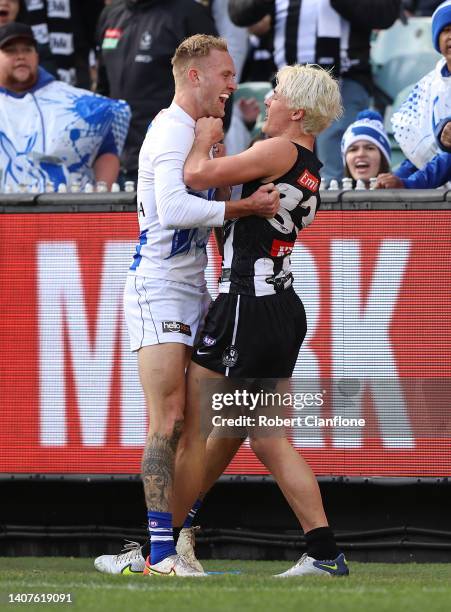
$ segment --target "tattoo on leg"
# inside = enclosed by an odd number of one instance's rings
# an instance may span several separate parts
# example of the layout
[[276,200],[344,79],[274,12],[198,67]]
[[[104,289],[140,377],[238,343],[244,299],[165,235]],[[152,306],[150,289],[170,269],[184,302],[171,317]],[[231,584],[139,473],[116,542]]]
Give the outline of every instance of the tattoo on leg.
[[147,508],[159,512],[168,512],[173,486],[175,454],[183,426],[183,421],[176,421],[173,432],[171,436],[167,436],[156,433],[151,435],[147,440],[142,461],[142,477]]

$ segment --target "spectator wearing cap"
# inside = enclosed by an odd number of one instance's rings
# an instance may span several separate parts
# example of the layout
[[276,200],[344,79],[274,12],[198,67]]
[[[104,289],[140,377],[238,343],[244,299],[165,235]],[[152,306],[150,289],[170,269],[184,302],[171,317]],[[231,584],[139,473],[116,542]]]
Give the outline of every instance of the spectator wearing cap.
[[67,184],[75,178],[83,184],[89,181],[105,181],[109,186],[116,179],[119,168],[119,158],[127,132],[130,113],[126,102],[108,99],[58,81],[39,66],[36,40],[30,27],[24,24],[13,22],[0,27],[0,149],[1,187],[3,191],[8,188],[14,191],[23,188],[44,191],[50,183],[56,189],[62,184]]
[[432,37],[434,46],[442,56],[435,68],[418,82],[406,100],[397,112],[393,115],[392,120],[394,135],[407,159],[395,173],[400,179],[405,179],[420,169],[424,168],[434,157],[442,152],[451,152],[451,127],[450,123],[451,111],[451,0],[447,0],[436,9],[432,17]]
[[388,173],[390,169],[391,157],[391,149],[388,137],[384,129],[382,117],[379,113],[371,110],[365,110],[358,114],[356,120],[348,127],[343,136],[341,144],[341,150],[345,176],[353,179],[353,181],[362,180],[368,188],[371,179],[376,177],[381,173]]
[[[27,22],[28,14],[25,4],[25,0],[0,0],[0,27],[9,23],[16,21],[23,22]],[[37,41],[37,48],[40,59],[40,65],[53,75],[57,77],[57,65],[51,53],[48,41]]]

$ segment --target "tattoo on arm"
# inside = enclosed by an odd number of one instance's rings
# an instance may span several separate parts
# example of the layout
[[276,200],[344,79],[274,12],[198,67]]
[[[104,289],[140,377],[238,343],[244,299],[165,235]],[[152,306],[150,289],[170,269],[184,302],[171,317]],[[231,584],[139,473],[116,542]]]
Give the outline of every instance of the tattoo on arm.
[[176,421],[172,435],[168,436],[156,433],[148,437],[142,460],[142,477],[147,508],[154,511],[161,512],[167,512],[169,511],[172,494],[174,475],[175,454],[183,426],[183,421]]

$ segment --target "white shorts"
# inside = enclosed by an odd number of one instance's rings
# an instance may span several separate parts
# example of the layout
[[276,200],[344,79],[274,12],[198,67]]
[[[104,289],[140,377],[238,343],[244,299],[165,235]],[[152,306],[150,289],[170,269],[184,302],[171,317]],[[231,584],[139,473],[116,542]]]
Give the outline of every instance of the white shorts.
[[206,287],[196,287],[186,284],[132,275],[128,275],[124,292],[124,308],[126,321],[129,333],[131,350],[135,351],[144,346],[154,345],[173,342],[193,346],[198,331],[203,322],[211,300],[210,295]]

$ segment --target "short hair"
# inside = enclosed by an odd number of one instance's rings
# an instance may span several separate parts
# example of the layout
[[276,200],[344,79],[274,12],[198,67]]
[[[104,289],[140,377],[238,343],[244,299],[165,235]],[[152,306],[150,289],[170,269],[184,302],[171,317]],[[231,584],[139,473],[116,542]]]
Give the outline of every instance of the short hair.
[[343,111],[338,83],[327,70],[315,65],[305,64],[307,65],[298,65],[286,66],[279,70],[276,76],[277,84],[277,91],[286,101],[289,107],[293,109],[305,109],[305,116],[303,120],[304,132],[315,136],[325,129],[335,120],[341,117]]
[[173,69],[174,77],[176,81],[180,78],[193,59],[207,57],[213,49],[221,51],[228,52],[227,42],[224,38],[203,34],[196,34],[184,40],[177,48],[171,62]]

